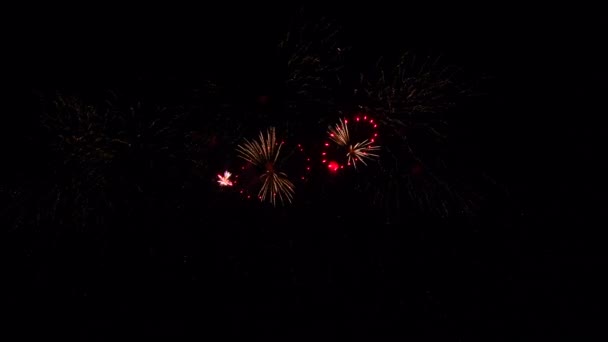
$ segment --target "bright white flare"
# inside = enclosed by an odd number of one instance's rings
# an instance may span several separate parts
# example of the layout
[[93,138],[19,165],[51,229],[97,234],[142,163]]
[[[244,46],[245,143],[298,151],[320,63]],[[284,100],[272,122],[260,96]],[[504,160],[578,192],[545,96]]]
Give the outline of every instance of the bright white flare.
[[233,182],[228,178],[230,178],[232,174],[228,171],[225,171],[223,175],[218,174],[218,181],[217,181],[220,186],[233,186]]

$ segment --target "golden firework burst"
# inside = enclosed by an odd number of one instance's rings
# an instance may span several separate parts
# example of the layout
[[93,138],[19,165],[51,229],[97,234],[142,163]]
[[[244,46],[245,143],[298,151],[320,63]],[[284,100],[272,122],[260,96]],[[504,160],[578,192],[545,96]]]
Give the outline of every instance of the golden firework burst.
[[347,123],[349,122],[345,119],[339,119],[339,123],[333,127],[329,126],[329,131],[330,139],[336,143],[341,146],[347,146],[350,140],[348,128]]
[[245,139],[245,143],[237,146],[237,150],[239,157],[256,166],[263,168],[263,172],[260,176],[262,183],[258,196],[262,201],[267,200],[275,206],[277,196],[282,204],[286,200],[291,203],[293,199],[294,190],[294,186],[285,173],[277,170],[277,163],[282,144],[277,142],[275,128],[270,126],[265,135],[261,131],[257,140],[249,140]]

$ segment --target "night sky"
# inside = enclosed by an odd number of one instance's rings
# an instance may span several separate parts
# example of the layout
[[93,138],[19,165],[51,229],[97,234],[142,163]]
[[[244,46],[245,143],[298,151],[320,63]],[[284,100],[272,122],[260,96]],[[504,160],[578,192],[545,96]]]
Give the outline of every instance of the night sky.
[[[601,226],[603,162],[601,112],[600,23],[590,9],[509,7],[465,8],[412,5],[264,5],[255,3],[181,8],[90,9],[79,13],[57,9],[25,12],[4,46],[11,62],[6,64],[9,88],[0,124],[0,211],[4,325],[5,341],[42,337],[84,341],[128,339],[192,340],[241,337],[301,340],[363,337],[374,340],[505,341],[587,336],[601,319],[591,314],[604,264],[596,235]],[[321,161],[330,126],[365,114],[377,120],[379,156],[362,165],[333,172]],[[274,126],[282,145],[280,162],[255,166],[238,157],[236,147]],[[262,172],[284,171],[295,186],[293,202],[273,204],[256,199]],[[216,177],[229,169],[238,184],[220,188]],[[340,146],[330,145],[334,165],[347,166]],[[353,140],[373,134],[350,121]]]

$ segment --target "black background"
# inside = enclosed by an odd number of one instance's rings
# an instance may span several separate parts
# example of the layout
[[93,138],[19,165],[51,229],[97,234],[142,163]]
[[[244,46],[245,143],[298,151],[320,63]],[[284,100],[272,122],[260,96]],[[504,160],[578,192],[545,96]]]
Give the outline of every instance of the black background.
[[[454,130],[455,144],[469,156],[466,162],[481,165],[509,195],[488,201],[476,219],[414,215],[398,225],[386,225],[376,212],[349,219],[335,217],[349,209],[329,204],[277,210],[254,206],[233,206],[232,199],[207,197],[190,200],[189,217],[148,211],[159,206],[136,203],[138,215],[117,218],[108,229],[69,231],[54,227],[29,230],[4,229],[2,239],[4,296],[7,302],[7,334],[71,337],[80,340],[113,340],[120,338],[198,339],[213,336],[286,336],[290,340],[306,336],[319,339],[334,336],[412,337],[416,340],[506,340],[584,334],[601,318],[592,315],[594,281],[603,264],[599,249],[588,243],[602,226],[593,219],[601,209],[600,183],[603,167],[598,106],[601,98],[600,31],[591,9],[545,8],[505,5],[492,8],[423,6],[407,4],[307,6],[310,18],[329,17],[345,29],[357,57],[353,64],[367,65],[382,55],[394,55],[404,50],[442,55],[446,62],[460,66],[471,75],[486,79],[484,95],[463,109]],[[237,84],[240,102],[273,92],[273,49],[299,6],[228,4],[195,9],[135,8],[131,9],[95,8],[71,13],[63,10],[27,12],[23,21],[9,29],[9,56],[16,59],[9,67],[10,99],[2,117],[2,168],[7,177],[30,172],[36,165],[36,150],[26,143],[38,92],[59,89],[86,95],[113,88],[127,89],[162,103],[180,102],[182,92],[202,87],[209,78]]]

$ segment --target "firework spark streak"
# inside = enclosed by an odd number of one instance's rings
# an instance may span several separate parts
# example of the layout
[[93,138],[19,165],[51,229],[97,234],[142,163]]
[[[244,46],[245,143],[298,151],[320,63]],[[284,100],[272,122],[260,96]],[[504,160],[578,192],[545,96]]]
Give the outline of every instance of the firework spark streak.
[[329,131],[330,139],[336,143],[341,146],[347,146],[350,140],[348,128],[347,123],[349,122],[346,120],[340,119],[338,124],[333,127],[329,126]]
[[244,145],[238,145],[237,148],[240,157],[254,165],[259,166],[265,166],[266,163],[275,163],[278,158],[282,144],[277,144],[276,139],[275,128],[272,127],[267,131],[266,138],[262,132],[260,132],[259,137],[259,141],[250,141],[246,139]]
[[219,174],[217,175],[218,179],[218,181],[217,181],[220,186],[233,186],[233,182],[228,178],[230,178],[232,174],[228,171],[225,171],[223,175],[223,176]]
[[278,194],[279,200],[283,203],[285,199],[291,203],[293,199],[294,187],[292,183],[287,178],[286,174],[281,172],[271,172],[267,171],[260,177],[263,181],[262,187],[258,195],[262,201],[266,200],[268,198],[273,205],[276,205],[276,197]]
[[356,162],[359,161],[367,166],[364,159],[370,159],[380,157],[376,154],[370,152],[380,150],[380,146],[375,146],[371,145],[371,142],[366,139],[362,142],[360,142],[350,146],[347,154],[348,160],[348,165],[352,164],[356,169]]
[[294,186],[285,173],[276,170],[276,165],[281,149],[282,143],[277,143],[276,138],[275,128],[271,126],[266,133],[260,132],[258,140],[250,141],[246,139],[244,144],[236,146],[239,157],[256,166],[264,168],[264,172],[260,177],[263,183],[258,195],[262,201],[267,200],[271,203],[276,206],[276,197],[278,196],[282,204],[286,200],[291,203],[293,198]]

